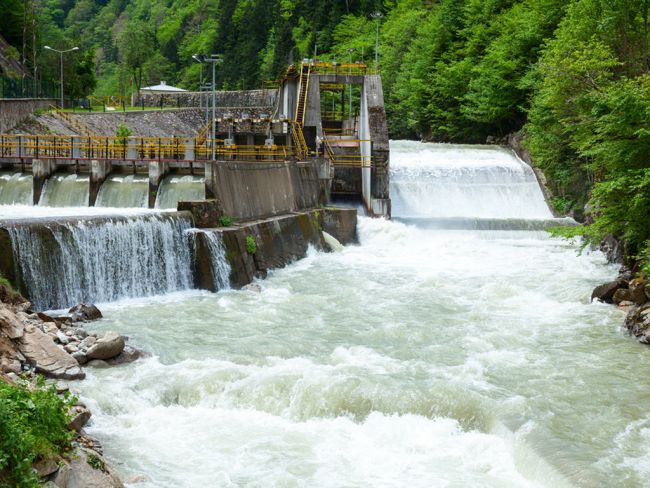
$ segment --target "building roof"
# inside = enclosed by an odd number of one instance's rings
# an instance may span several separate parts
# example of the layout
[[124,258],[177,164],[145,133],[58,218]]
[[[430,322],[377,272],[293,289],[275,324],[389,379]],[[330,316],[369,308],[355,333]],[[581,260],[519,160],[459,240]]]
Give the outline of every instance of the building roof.
[[186,92],[187,90],[176,87],[169,85],[167,85],[165,81],[161,81],[159,85],[152,86],[146,87],[142,87],[140,91],[159,92]]

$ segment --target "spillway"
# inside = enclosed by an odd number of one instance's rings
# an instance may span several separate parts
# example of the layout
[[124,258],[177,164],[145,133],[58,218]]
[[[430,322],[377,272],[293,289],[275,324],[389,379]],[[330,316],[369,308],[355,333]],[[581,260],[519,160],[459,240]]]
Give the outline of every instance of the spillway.
[[32,177],[30,174],[17,172],[2,172],[0,175],[0,205],[32,205]]
[[84,175],[57,173],[48,178],[44,185],[39,203],[40,206],[55,207],[81,207],[88,206],[89,200],[89,175]]
[[82,219],[73,217],[50,219],[43,223],[33,220],[16,219],[3,222],[2,226],[10,234],[15,260],[21,281],[36,309],[61,309],[83,302],[109,302],[124,298],[154,295],[189,289],[193,286],[191,247],[187,234],[192,222],[187,217],[165,214],[147,214],[128,217],[87,217]]
[[115,174],[109,176],[102,184],[99,191],[95,205],[100,207],[123,208],[148,208],[148,201],[149,179],[147,175],[129,175]]
[[204,177],[195,175],[171,175],[164,178],[159,189],[156,201],[156,208],[163,209],[176,209],[179,201],[199,200],[205,198],[205,181]]

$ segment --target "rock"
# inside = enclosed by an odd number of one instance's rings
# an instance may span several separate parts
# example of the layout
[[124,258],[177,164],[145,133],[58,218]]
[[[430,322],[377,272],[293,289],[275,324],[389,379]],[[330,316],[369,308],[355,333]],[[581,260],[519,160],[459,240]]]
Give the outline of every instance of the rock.
[[107,332],[104,336],[98,339],[88,350],[86,354],[89,359],[110,359],[120,354],[125,349],[125,341],[123,337],[114,332]]
[[624,246],[622,242],[618,239],[611,235],[607,235],[600,243],[600,249],[606,256],[609,262],[614,263],[619,263],[623,262],[624,256]]
[[96,359],[95,360],[91,360],[85,364],[88,367],[103,369],[107,368],[110,366],[108,362],[104,360]]
[[76,450],[72,458],[68,479],[67,488],[124,488],[124,486],[100,454],[92,450],[81,447]]
[[262,288],[259,284],[255,283],[249,283],[242,288],[243,290],[250,291],[257,293],[261,293],[262,289]]
[[92,414],[89,409],[84,406],[77,405],[72,407],[69,413],[74,416],[72,420],[68,423],[68,428],[77,432],[80,432],[90,419]]
[[21,338],[24,332],[24,325],[10,309],[0,306],[0,328],[8,338],[13,340]]
[[94,345],[97,340],[97,338],[91,335],[89,336],[88,336],[79,343],[78,347],[81,349],[88,349],[93,345]]
[[34,463],[33,467],[36,471],[39,477],[42,478],[46,477],[57,471],[59,467],[58,464],[58,460],[53,458],[47,458],[45,459],[41,459]]
[[617,290],[628,287],[627,283],[620,279],[614,281],[603,284],[596,287],[593,291],[591,296],[591,300],[597,299],[602,302],[609,303],[613,303],[614,294],[615,294]]
[[91,304],[80,304],[73,307],[69,310],[71,320],[74,322],[83,321],[90,321],[99,319],[103,317],[103,316],[99,310],[95,305]]
[[69,343],[69,339],[67,335],[66,337],[66,334],[60,331],[57,331],[56,334],[57,339],[58,339],[61,344],[66,345]]
[[627,302],[634,303],[634,300],[632,298],[632,293],[629,289],[623,288],[618,288],[615,292],[612,298],[612,302],[617,305],[621,304],[623,302]]
[[648,301],[646,294],[646,283],[641,278],[637,278],[629,281],[630,300],[638,305],[641,305]]
[[117,356],[106,361],[107,365],[114,366],[122,364],[127,364],[149,355],[144,351],[127,345],[121,353]]
[[0,372],[7,374],[9,373],[20,374],[22,369],[20,362],[16,359],[5,357],[0,358]]
[[71,356],[76,360],[79,365],[83,365],[87,363],[88,359],[85,353],[81,351],[78,351],[71,354]]
[[78,348],[75,344],[69,343],[71,344],[67,344],[64,346],[64,350],[70,354],[72,354],[80,350]]
[[53,480],[54,485],[60,488],[66,488],[68,485],[69,474],[71,469],[69,463],[63,463],[60,467]]
[[625,326],[630,334],[636,337],[641,343],[650,344],[650,303],[637,307],[636,307],[629,311],[625,320]]
[[129,478],[128,477],[127,483],[131,484],[142,483],[147,481],[148,479],[145,475],[141,474],[137,474],[139,475],[134,475]]
[[18,349],[25,357],[28,363],[34,366],[36,371],[49,377],[61,379],[82,379],[86,376],[79,367],[78,361],[56,345],[52,339],[33,325],[27,325],[25,329],[23,337],[18,341]]

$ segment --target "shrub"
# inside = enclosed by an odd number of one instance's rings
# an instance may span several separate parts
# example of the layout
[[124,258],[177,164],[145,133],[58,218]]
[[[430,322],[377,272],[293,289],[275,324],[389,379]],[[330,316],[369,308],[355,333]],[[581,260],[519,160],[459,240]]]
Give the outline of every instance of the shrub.
[[53,386],[46,388],[43,380],[40,376],[35,387],[29,387],[25,384],[13,385],[0,381],[0,487],[33,488],[39,486],[37,476],[32,467],[33,462],[39,459],[69,453],[74,433],[67,428],[69,420],[68,410],[75,400],[68,395],[60,397]]
[[256,241],[254,236],[252,235],[247,235],[246,238],[246,248],[248,253],[252,255],[256,254],[257,248]]
[[117,142],[122,145],[126,145],[128,137],[132,135],[132,129],[123,123],[119,123],[117,127],[116,132]]
[[219,225],[225,227],[232,225],[233,221],[234,220],[230,217],[226,216],[220,216],[218,220]]

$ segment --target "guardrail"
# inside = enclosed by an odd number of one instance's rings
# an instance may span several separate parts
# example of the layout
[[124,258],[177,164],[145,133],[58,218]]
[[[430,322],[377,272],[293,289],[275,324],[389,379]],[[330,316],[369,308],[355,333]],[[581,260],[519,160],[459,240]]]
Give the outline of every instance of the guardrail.
[[217,159],[265,162],[285,161],[297,157],[291,147],[274,145],[226,145],[223,139],[209,139],[200,141],[196,138],[114,137],[90,136],[13,135],[0,135],[0,158],[9,159],[37,159],[42,158],[76,160],[102,159],[132,161],[163,161],[161,162],[211,160],[213,145]]

